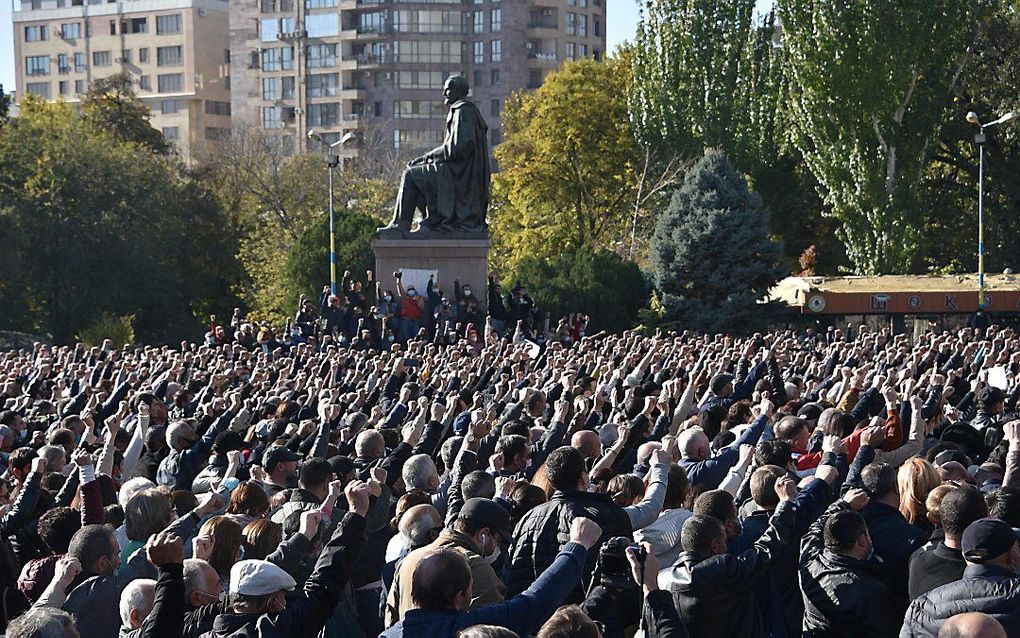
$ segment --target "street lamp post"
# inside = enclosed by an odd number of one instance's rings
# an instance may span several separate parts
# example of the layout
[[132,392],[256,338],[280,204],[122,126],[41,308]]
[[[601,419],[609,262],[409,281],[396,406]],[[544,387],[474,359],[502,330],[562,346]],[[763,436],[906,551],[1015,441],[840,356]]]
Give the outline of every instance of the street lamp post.
[[979,149],[979,181],[978,258],[978,275],[979,279],[978,304],[978,309],[984,309],[986,302],[984,277],[985,273],[984,227],[983,223],[984,209],[983,203],[984,197],[984,150],[987,139],[985,129],[1008,121],[1014,118],[1014,112],[1009,112],[994,121],[982,124],[977,114],[971,110],[966,117],[967,121],[979,127],[979,131],[975,136],[974,140]]
[[307,134],[309,139],[320,144],[325,149],[328,172],[328,198],[329,220],[330,280],[331,294],[337,295],[335,240],[333,181],[333,171],[339,164],[339,153],[333,152],[354,137],[354,131],[349,131],[337,141],[327,145],[319,134],[310,128]]

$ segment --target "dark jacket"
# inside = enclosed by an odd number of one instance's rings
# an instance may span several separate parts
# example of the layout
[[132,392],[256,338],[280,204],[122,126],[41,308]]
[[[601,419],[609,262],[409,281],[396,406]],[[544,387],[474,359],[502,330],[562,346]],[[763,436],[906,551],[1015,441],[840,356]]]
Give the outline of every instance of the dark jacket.
[[750,428],[745,429],[733,443],[716,455],[705,460],[697,461],[690,459],[682,459],[679,464],[686,473],[691,485],[703,485],[710,489],[717,489],[731,468],[735,466],[739,460],[739,446],[745,444],[756,445],[761,437],[768,423],[768,418],[760,415],[752,424]]
[[193,481],[206,466],[212,446],[217,436],[226,429],[235,415],[228,409],[214,423],[201,438],[194,442],[190,448],[182,450],[171,450],[167,456],[160,464],[157,473],[157,481],[159,485],[167,486],[172,490],[191,490]]
[[1020,635],[1020,578],[1007,570],[995,566],[968,564],[964,572],[963,579],[943,585],[915,599],[909,607],[899,634],[902,638],[927,636],[936,637],[943,622],[954,615],[971,612],[980,612],[993,616],[1011,637]]
[[[571,490],[567,491],[556,491],[550,501],[532,509],[520,520],[515,530],[508,571],[504,579],[509,595],[513,596],[525,590],[552,564],[564,545],[568,542],[571,523],[577,517],[593,519],[603,529],[599,544],[614,536],[631,536],[633,530],[628,516],[624,510],[613,502],[608,495]],[[588,553],[584,577],[589,577],[594,570],[598,550]],[[577,603],[583,598],[580,585],[567,600]]]
[[76,617],[76,626],[82,638],[117,638],[121,623],[119,612],[119,602],[122,591],[133,580],[140,578],[154,578],[157,574],[156,569],[148,560],[144,550],[139,550],[111,576],[95,576],[84,578],[80,583],[73,586],[62,608]]
[[671,592],[688,634],[693,637],[720,638],[728,636],[747,638],[766,635],[757,601],[753,591],[792,537],[795,520],[795,506],[789,502],[781,502],[771,517],[767,531],[748,549],[738,554],[724,553],[705,559],[691,552],[681,552],[669,575]]
[[300,636],[313,637],[319,633],[333,614],[350,577],[350,566],[362,543],[365,526],[365,519],[352,511],[344,517],[330,541],[323,549],[314,571],[305,584],[301,594],[289,600],[286,608],[278,614],[255,614],[223,613],[216,618],[211,632],[203,635],[207,638],[244,637],[259,638]]
[[571,542],[564,545],[550,565],[531,585],[526,591],[504,602],[462,612],[450,610],[416,609],[407,611],[403,619],[382,633],[379,638],[453,638],[459,630],[476,624],[489,624],[508,628],[522,636],[534,633],[564,601],[568,593],[575,589],[583,572],[587,552],[581,544]]
[[171,564],[162,566],[158,569],[159,575],[155,588],[154,603],[152,609],[139,628],[131,631],[121,633],[122,638],[181,638],[184,630],[184,604],[185,590],[183,576],[183,564]]
[[897,622],[896,607],[891,604],[889,591],[882,579],[882,567],[874,561],[864,561],[836,553],[824,547],[823,530],[829,516],[851,508],[841,499],[829,507],[823,516],[813,523],[801,542],[800,579],[804,602],[803,637],[839,636],[854,637],[862,636],[875,637],[895,635]]
[[656,638],[686,638],[687,634],[673,600],[668,591],[661,590],[655,590],[648,593],[645,599],[644,616],[646,635]]
[[966,565],[965,561],[960,550],[948,547],[943,541],[931,548],[923,547],[912,555],[909,566],[909,596],[912,600],[938,587],[962,578]]
[[928,535],[917,527],[910,524],[896,508],[872,499],[860,512],[865,521],[874,545],[874,553],[884,564],[884,579],[895,600],[899,614],[904,612],[909,602],[908,591],[909,565],[911,555],[926,542]]

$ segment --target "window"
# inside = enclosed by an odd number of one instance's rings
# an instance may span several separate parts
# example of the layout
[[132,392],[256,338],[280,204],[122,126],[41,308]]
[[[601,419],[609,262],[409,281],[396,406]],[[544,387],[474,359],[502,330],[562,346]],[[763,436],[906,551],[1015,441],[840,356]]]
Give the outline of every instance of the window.
[[393,12],[393,30],[400,32],[431,33],[460,33],[464,32],[462,12],[456,11],[421,10],[399,10]]
[[181,33],[181,14],[171,14],[167,15],[156,16],[156,31],[158,35],[175,34]]
[[313,74],[308,76],[307,81],[307,96],[311,98],[314,97],[330,97],[338,95],[339,83],[339,74],[334,73],[328,74]]
[[375,101],[373,104],[373,111],[375,117],[382,117],[383,105],[382,101]]
[[274,77],[266,77],[262,79],[262,99],[266,101],[275,101],[281,99],[280,90],[280,78]]
[[277,107],[274,106],[270,107],[262,107],[262,120],[263,128],[268,129],[275,129],[282,128],[283,124],[281,116],[281,109]]
[[308,33],[308,37],[312,38],[337,36],[339,33],[339,14],[334,12],[329,13],[308,15],[305,19],[305,28]]
[[86,63],[85,62],[85,54],[82,52],[75,52],[74,55],[74,68],[75,72],[81,72],[85,70]]
[[502,141],[502,137],[500,129],[490,129],[490,148],[498,145]]
[[318,68],[333,67],[337,65],[337,44],[318,44],[308,46],[308,57],[307,61],[309,68]]
[[84,93],[84,80],[74,80],[74,86],[75,94],[79,94],[79,95]]
[[76,39],[81,37],[81,23],[77,22],[65,23],[61,25],[61,37],[65,39]]
[[423,130],[408,130],[394,129],[393,134],[393,144],[395,149],[404,148],[417,148],[437,144],[442,142],[443,131],[433,129]]
[[173,74],[161,74],[157,76],[157,92],[162,93],[179,92],[183,90],[183,74],[179,73],[175,73]]
[[476,69],[473,73],[472,87],[481,87],[483,84],[484,76],[484,72]]
[[498,86],[500,83],[500,69],[492,69],[490,75],[490,86]]
[[230,129],[221,127],[206,127],[205,134],[206,139],[217,141],[220,141],[228,139],[230,135]]
[[441,89],[446,79],[451,75],[456,74],[450,71],[397,71],[395,77],[395,87],[403,89]]
[[48,26],[44,25],[39,25],[37,26],[28,26],[24,27],[25,41],[28,42],[44,41],[48,40]]
[[205,103],[205,113],[211,115],[218,115],[229,116],[231,113],[231,106],[229,102],[207,100]]
[[599,19],[597,16],[593,16],[592,22],[592,26],[593,36],[597,37],[601,37],[601,24]]
[[182,66],[183,62],[183,47],[179,45],[177,46],[157,47],[157,66],[164,67]]
[[492,32],[497,32],[501,31],[502,13],[501,8],[495,8],[490,11],[490,27]]
[[38,83],[27,83],[25,86],[28,93],[36,95],[46,99],[51,98],[50,89],[50,82],[40,82]]
[[357,30],[360,33],[386,33],[386,12],[368,12],[358,15]]
[[542,73],[540,69],[528,69],[528,88],[540,88],[542,81]]
[[480,64],[484,62],[484,42],[480,41],[473,42],[473,60],[475,64]]
[[179,127],[174,126],[174,127],[162,127],[162,133],[165,139],[169,141],[174,141],[179,140]]
[[293,68],[293,49],[289,47],[265,49],[262,52],[262,68],[266,71],[270,71],[289,70]]
[[92,62],[93,66],[109,66],[111,63],[111,55],[110,51],[94,51],[93,56]]
[[65,80],[58,82],[58,91],[60,95],[69,95],[69,82]]
[[272,19],[264,19],[260,21],[260,38],[262,42],[273,42],[277,40],[280,32],[279,27],[279,21],[274,18]]
[[109,23],[109,35],[116,35],[117,33],[117,24],[116,20],[110,20]]
[[567,20],[566,33],[571,36],[576,35],[576,20],[577,16],[575,13],[569,12],[567,14]]
[[310,126],[321,126],[325,127],[336,126],[339,122],[339,103],[324,103],[322,104],[309,104],[307,109],[308,115],[308,122]]
[[148,91],[151,91],[151,83],[149,75],[140,75],[138,83],[140,89]]
[[25,60],[26,76],[48,75],[50,72],[50,59],[48,55],[42,55],[40,56],[27,56]]
[[582,8],[587,8],[588,6],[588,0],[578,0],[578,6]]
[[337,6],[337,0],[305,0],[305,9],[312,9],[333,8]]
[[568,60],[572,60],[576,59],[575,43],[571,42],[567,42],[566,45],[565,58]]
[[570,6],[575,6],[576,4],[576,0],[567,0],[567,5]]
[[231,59],[230,56],[230,50],[228,49],[224,49],[224,64],[230,64]]
[[490,110],[491,116],[495,117],[499,117],[501,110],[501,103],[499,99],[491,99]]
[[132,54],[130,49],[125,49],[121,51],[121,62],[128,64],[132,64]]
[[491,62],[501,62],[502,56],[502,40],[492,40],[490,44]]
[[69,73],[70,71],[70,67],[69,60],[67,54],[60,53],[62,54],[58,54],[57,59],[58,72],[62,74]]
[[587,56],[588,48],[586,44],[577,44],[576,53],[578,58],[583,58]]
[[484,32],[484,11],[474,11],[473,28],[473,33],[480,33]]
[[460,64],[462,59],[461,42],[457,41],[394,41],[393,46],[394,62],[405,63],[447,63]]
[[183,100],[167,99],[165,100],[161,100],[160,105],[161,114],[168,115],[175,114],[179,112],[183,106]]
[[576,22],[576,26],[577,36],[582,37],[587,37],[587,16],[582,14],[578,14]]
[[443,117],[443,102],[426,100],[395,100],[393,103],[393,119],[430,119]]
[[144,33],[148,33],[148,23],[147,18],[141,17],[143,18],[133,18],[124,23],[124,27],[122,27],[122,31],[126,30],[127,33],[135,34]]
[[149,63],[149,48],[140,48],[138,51],[138,57],[139,63]]

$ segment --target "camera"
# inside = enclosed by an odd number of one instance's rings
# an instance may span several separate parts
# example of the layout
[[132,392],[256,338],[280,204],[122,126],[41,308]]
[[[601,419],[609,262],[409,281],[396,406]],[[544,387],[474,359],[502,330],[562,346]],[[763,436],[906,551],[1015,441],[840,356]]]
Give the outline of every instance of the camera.
[[608,539],[600,548],[596,571],[596,576],[602,586],[615,590],[629,590],[637,587],[631,575],[631,569],[626,554],[626,549],[632,545],[632,539],[621,536]]

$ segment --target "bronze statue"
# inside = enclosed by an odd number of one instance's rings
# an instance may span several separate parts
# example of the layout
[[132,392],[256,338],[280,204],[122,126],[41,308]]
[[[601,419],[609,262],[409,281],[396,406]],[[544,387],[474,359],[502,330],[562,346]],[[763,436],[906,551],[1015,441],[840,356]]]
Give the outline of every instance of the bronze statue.
[[457,75],[447,78],[444,87],[444,103],[450,107],[446,122],[446,130],[443,144],[408,163],[402,177],[392,221],[379,231],[383,234],[395,233],[401,235],[409,230],[416,210],[422,210],[423,218],[418,232],[431,232],[457,234],[484,234],[486,230],[486,216],[490,194],[490,163],[487,138],[487,126],[477,107],[467,99],[468,85],[464,77]]

